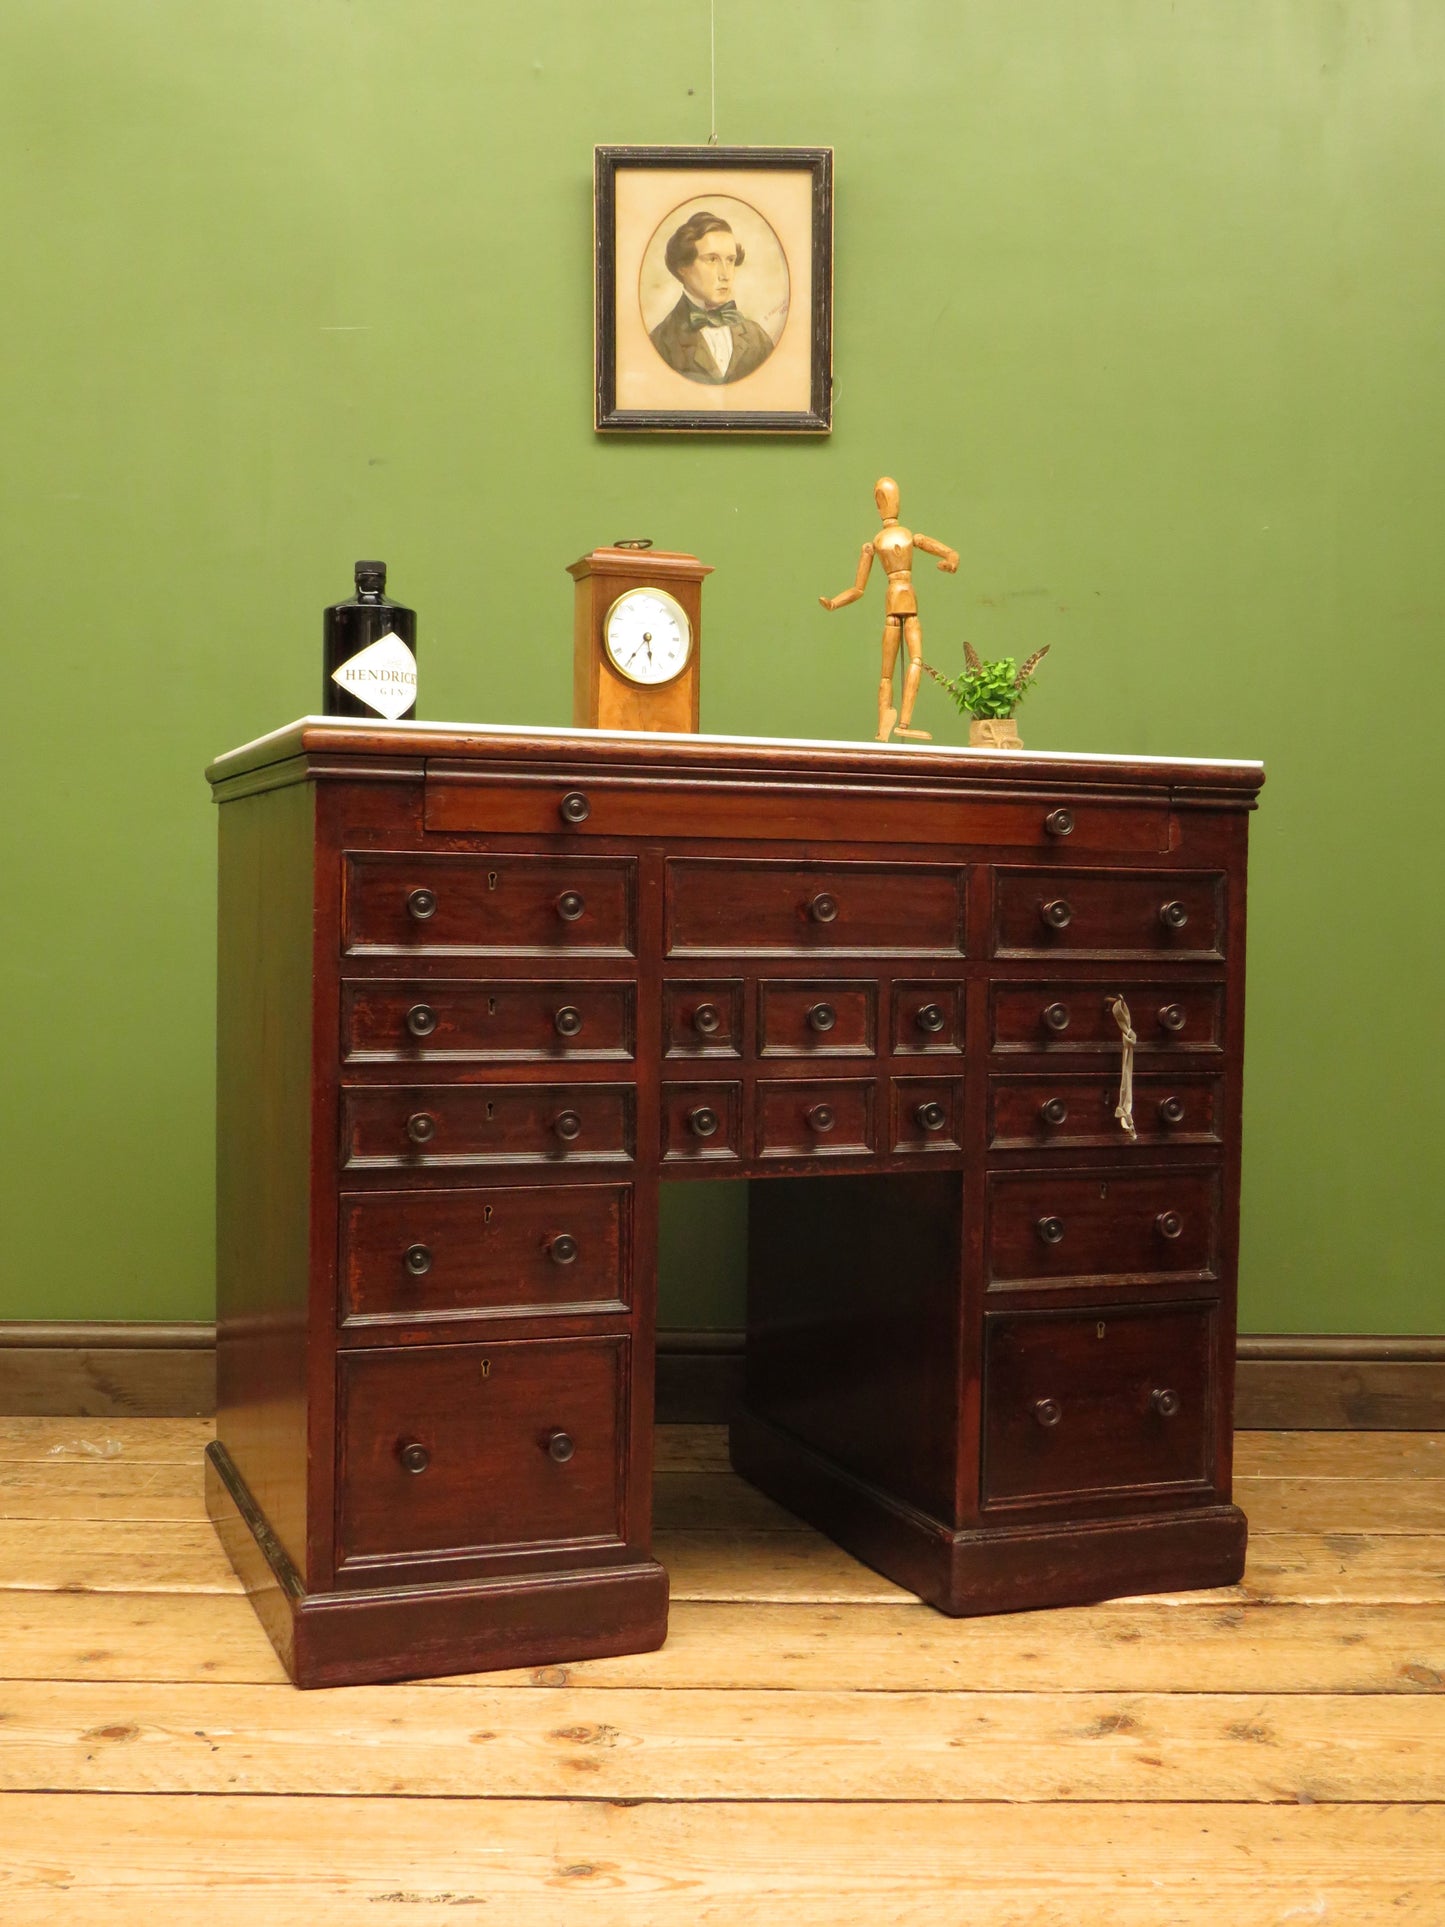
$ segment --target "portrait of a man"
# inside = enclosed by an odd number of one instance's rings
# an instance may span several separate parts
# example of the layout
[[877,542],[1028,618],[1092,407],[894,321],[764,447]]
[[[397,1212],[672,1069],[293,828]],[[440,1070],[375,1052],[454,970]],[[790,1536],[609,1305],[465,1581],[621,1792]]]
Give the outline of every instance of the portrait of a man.
[[760,368],[774,350],[774,340],[761,323],[742,312],[733,296],[739,270],[744,266],[746,253],[723,216],[702,209],[691,214],[668,238],[665,255],[666,267],[683,289],[675,306],[649,333],[658,354],[674,370],[692,381],[716,385],[736,382]]

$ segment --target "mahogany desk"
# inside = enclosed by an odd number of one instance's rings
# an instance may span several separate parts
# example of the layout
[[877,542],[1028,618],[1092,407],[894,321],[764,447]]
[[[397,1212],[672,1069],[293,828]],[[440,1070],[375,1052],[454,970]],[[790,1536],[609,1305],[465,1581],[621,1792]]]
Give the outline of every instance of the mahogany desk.
[[[1263,777],[1259,765],[307,719],[221,759],[209,772],[220,813],[218,1438],[207,1465],[210,1513],[290,1673],[303,1686],[443,1674],[656,1648],[666,1634],[668,1576],[650,1553],[658,1181],[751,1177],[746,1403],[730,1434],[738,1470],[868,1563],[950,1614],[972,1614],[1235,1581],[1242,1570],[1246,1523],[1230,1499],[1247,822]],[[1133,1141],[1116,1119],[1124,1046],[1109,1000],[1122,993],[1137,1033]]]

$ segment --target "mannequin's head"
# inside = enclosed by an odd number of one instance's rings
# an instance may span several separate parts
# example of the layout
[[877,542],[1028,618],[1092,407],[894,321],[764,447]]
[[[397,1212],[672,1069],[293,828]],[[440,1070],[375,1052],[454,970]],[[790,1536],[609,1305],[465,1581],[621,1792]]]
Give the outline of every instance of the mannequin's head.
[[891,478],[886,476],[879,479],[875,486],[875,500],[880,514],[886,520],[896,518],[899,510],[900,494],[898,484]]

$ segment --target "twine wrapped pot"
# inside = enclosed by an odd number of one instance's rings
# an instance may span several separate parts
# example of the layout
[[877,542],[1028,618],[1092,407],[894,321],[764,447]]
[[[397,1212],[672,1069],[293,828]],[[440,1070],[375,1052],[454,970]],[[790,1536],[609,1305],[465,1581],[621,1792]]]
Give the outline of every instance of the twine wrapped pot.
[[969,726],[969,746],[974,747],[984,747],[1000,749],[1021,749],[1023,745],[1014,718],[971,719]]

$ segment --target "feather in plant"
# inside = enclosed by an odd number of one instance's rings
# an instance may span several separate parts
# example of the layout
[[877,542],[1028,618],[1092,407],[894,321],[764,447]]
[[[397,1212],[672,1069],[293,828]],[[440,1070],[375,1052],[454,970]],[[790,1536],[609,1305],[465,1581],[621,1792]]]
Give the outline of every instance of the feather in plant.
[[1046,644],[1026,660],[1019,670],[1015,679],[1014,686],[1017,691],[1022,691],[1051,646]]

